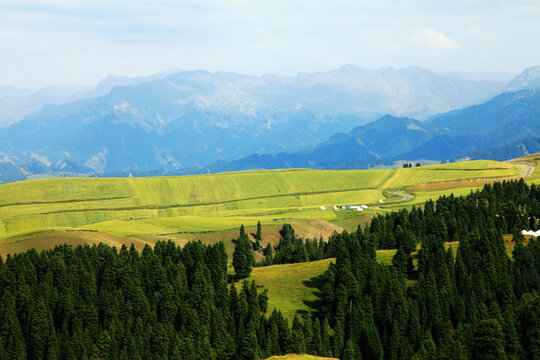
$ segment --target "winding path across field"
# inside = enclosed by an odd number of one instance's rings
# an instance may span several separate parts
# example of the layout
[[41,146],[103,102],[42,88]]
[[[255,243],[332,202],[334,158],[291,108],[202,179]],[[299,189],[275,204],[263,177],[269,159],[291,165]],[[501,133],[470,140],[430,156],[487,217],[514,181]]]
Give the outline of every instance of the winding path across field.
[[396,200],[402,202],[411,200],[413,197],[412,195],[406,194],[401,191],[396,191],[395,194],[402,196],[402,199],[398,200]]
[[533,166],[527,164],[523,164],[527,166],[527,169],[523,177],[526,178],[524,177],[528,177],[532,174],[533,168],[534,170]]

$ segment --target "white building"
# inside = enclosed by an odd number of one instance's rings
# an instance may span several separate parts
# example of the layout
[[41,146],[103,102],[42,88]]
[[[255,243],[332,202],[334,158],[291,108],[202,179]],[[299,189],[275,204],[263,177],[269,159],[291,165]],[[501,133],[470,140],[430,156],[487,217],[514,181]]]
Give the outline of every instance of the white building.
[[522,235],[524,235],[538,237],[540,237],[540,230],[535,231],[531,230],[527,231],[528,230],[523,230],[521,231]]

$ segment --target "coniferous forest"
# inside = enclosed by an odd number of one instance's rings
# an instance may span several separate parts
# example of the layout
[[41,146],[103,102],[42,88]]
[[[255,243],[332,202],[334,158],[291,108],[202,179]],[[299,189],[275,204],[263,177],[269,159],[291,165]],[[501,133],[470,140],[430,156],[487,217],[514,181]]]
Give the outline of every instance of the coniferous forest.
[[[229,261],[241,269],[236,278],[247,277],[254,263],[251,244],[243,230],[236,244],[235,255],[229,260],[223,242],[212,246],[193,241],[181,248],[170,242],[158,242],[153,249],[147,246],[141,253],[125,246],[118,250],[105,245],[72,247],[67,245],[39,253],[34,250],[0,259],[0,359],[263,359],[274,354],[303,353],[351,359],[540,359],[540,243],[536,238],[524,239],[519,230],[537,228],[540,215],[540,189],[521,180],[490,185],[465,197],[442,197],[423,206],[375,217],[369,225],[352,233],[334,234],[327,242],[298,240],[289,224],[282,229],[280,243],[275,247],[256,248],[264,254],[259,266],[281,263],[309,261],[335,256],[335,261],[319,280],[322,305],[310,316],[296,317],[291,325],[278,311],[267,311],[268,293],[259,290],[254,282],[235,282],[227,273]],[[376,249],[398,249],[390,266],[376,261]],[[514,249],[508,254],[504,237],[513,233]],[[444,243],[459,241],[456,252]]]

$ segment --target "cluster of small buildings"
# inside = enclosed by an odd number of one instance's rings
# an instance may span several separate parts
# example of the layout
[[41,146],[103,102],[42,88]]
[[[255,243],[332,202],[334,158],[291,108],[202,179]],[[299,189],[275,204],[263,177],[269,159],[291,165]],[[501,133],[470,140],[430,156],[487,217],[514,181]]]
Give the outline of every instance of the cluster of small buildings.
[[363,211],[363,210],[368,208],[368,206],[366,205],[353,205],[351,206],[347,206],[346,209],[349,210]]
[[540,230],[535,231],[531,230],[522,230],[521,233],[523,235],[529,236],[540,237]]
[[[335,206],[333,207],[334,211],[349,210],[363,211],[364,210],[368,208],[368,206],[366,205],[351,205],[347,206]],[[322,206],[321,205],[320,210],[326,210],[328,209],[324,206]]]

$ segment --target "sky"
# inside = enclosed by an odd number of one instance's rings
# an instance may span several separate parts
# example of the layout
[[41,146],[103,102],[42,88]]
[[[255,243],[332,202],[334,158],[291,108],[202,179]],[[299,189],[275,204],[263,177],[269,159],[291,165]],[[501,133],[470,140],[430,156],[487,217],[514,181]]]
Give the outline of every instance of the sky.
[[0,0],[0,86],[31,88],[64,84],[92,86],[109,74],[132,76],[150,75],[161,71],[203,69],[211,71],[230,71],[255,75],[274,73],[289,75],[334,69],[346,64],[353,64],[368,68],[417,66],[457,71],[520,72],[526,67],[540,64],[540,0],[483,1],[475,0],[456,0],[449,2],[427,0],[375,1],[353,0],[252,0],[178,0]]

